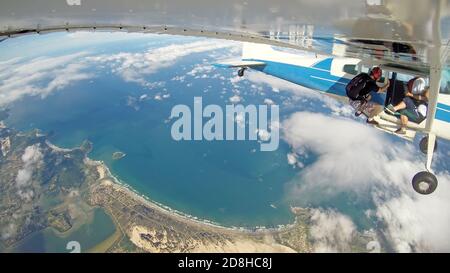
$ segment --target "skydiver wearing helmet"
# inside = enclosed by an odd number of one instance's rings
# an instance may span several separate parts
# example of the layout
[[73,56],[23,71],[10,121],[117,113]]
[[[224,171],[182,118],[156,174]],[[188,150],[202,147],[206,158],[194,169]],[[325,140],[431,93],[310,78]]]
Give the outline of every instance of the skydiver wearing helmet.
[[401,125],[394,133],[401,134],[406,134],[406,127],[409,120],[413,122],[418,123],[422,122],[426,117],[427,113],[428,99],[429,87],[426,86],[426,82],[422,77],[417,77],[410,80],[407,84],[407,90],[404,98],[399,104],[394,106],[391,104],[386,107],[387,111],[395,115],[400,114]]
[[382,87],[377,86],[377,81],[382,77],[382,71],[380,67],[375,67],[371,69],[369,74],[365,73],[361,73],[353,78],[346,87],[346,93],[350,100],[350,105],[356,109],[355,115],[358,116],[364,113],[368,116],[366,122],[375,125],[379,123],[372,118],[382,110],[382,106],[375,102],[371,101],[371,92],[385,92],[389,86],[389,82]]

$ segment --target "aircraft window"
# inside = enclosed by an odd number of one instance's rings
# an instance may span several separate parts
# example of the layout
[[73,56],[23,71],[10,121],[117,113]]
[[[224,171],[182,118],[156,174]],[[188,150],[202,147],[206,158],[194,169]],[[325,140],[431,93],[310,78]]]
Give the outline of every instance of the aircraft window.
[[415,77],[415,76],[403,74],[397,73],[397,80],[404,81],[402,82],[407,82]]
[[450,94],[450,69],[444,69],[442,73],[441,80],[440,93],[445,94]]
[[351,65],[347,64],[349,65],[344,65],[343,70],[346,73],[354,75],[357,75],[358,73],[356,65]]
[[364,65],[361,67],[361,72],[368,73],[370,70],[372,68]]
[[450,81],[448,81],[442,84],[441,82],[441,84],[440,93],[445,94],[450,94]]

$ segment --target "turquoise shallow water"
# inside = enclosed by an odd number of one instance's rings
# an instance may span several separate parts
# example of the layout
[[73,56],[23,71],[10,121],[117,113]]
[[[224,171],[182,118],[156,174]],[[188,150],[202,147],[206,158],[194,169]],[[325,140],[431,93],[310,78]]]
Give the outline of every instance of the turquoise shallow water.
[[58,234],[50,228],[34,233],[25,239],[11,251],[13,252],[28,253],[38,252],[63,253],[71,252],[65,248],[68,242],[75,241],[79,243],[81,248],[80,251],[84,252],[90,249],[105,240],[114,233],[115,227],[110,217],[101,209],[95,209],[93,215],[93,219],[82,225],[78,228],[65,235]]

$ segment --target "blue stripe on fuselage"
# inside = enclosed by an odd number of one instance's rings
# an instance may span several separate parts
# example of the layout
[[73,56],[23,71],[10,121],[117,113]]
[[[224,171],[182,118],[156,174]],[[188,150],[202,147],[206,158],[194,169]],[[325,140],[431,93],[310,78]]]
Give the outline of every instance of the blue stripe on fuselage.
[[438,108],[437,107],[435,118],[442,121],[449,123],[450,123],[450,110],[445,110]]
[[321,61],[317,63],[312,67],[316,68],[321,69],[329,71],[331,70],[331,67],[333,58],[328,58],[326,59]]
[[450,105],[447,105],[442,103],[438,103],[437,106],[437,107],[442,109],[445,110],[450,111]]
[[[306,67],[288,64],[257,59],[245,59],[245,61],[256,61],[263,62],[267,65],[259,67],[253,67],[253,69],[261,71],[265,73],[291,82],[305,87],[340,96],[346,97],[346,93],[345,88],[350,80],[345,78],[338,77],[331,75],[329,69],[326,70],[322,68],[314,67]],[[372,93],[372,100],[384,106],[385,98],[385,94]],[[332,57],[317,64],[316,66],[320,65],[321,67],[325,67],[325,62],[329,62],[330,68],[331,66]]]

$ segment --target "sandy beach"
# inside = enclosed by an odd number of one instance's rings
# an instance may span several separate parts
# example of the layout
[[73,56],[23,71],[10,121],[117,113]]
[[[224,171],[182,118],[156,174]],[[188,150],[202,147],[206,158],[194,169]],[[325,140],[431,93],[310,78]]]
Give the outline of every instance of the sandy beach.
[[[271,253],[275,252],[288,253],[295,253],[296,251],[286,246],[281,245],[274,242],[273,238],[269,236],[266,236],[264,242],[256,242],[252,240],[244,238],[240,238],[237,240],[228,240],[220,244],[208,243],[204,243],[203,241],[194,239],[189,243],[195,246],[190,252],[195,253]],[[157,230],[141,226],[135,226],[131,229],[130,236],[130,240],[139,247],[145,250],[153,253],[157,253],[161,251],[161,245],[164,245],[168,243],[167,234],[163,233],[158,239]],[[153,239],[150,242],[142,237],[143,233]],[[160,246],[159,248],[153,247],[156,243]],[[179,252],[179,250],[174,252]]]
[[150,207],[170,216],[175,218],[180,221],[186,221],[191,224],[204,225],[219,229],[222,231],[256,233],[262,233],[278,231],[284,231],[288,230],[294,226],[296,222],[286,225],[280,226],[276,228],[271,228],[259,227],[256,229],[251,229],[243,227],[227,227],[211,221],[203,219],[198,219],[197,217],[183,213],[153,201],[137,192],[128,185],[120,181],[112,175],[108,167],[101,161],[95,161],[88,158],[89,164],[95,164],[99,175],[99,179],[102,180],[103,185],[107,185],[115,188],[115,190],[123,191],[132,198]]
[[[177,235],[176,227],[173,231],[171,224],[167,224],[164,228],[159,227],[161,224],[143,224],[139,221],[123,222],[120,226],[121,229],[135,246],[146,252],[158,253],[159,252],[199,252],[203,253],[214,252],[222,253],[233,252],[249,253],[258,252],[297,252],[296,250],[279,242],[275,238],[281,234],[296,234],[298,227],[296,223],[273,229],[261,228],[251,230],[247,228],[237,227],[227,227],[205,220],[197,219],[156,203],[143,196],[113,176],[104,162],[87,159],[87,163],[95,167],[98,174],[99,180],[98,188],[102,188],[104,192],[109,192],[109,196],[117,196],[117,201],[126,207],[126,203],[139,204],[153,210],[152,215],[159,215],[164,218],[169,220],[163,221],[163,223],[176,223],[175,225],[180,226],[192,231],[193,236],[189,236],[183,239],[179,239],[173,232]],[[202,238],[194,235],[199,233],[210,234]],[[298,238],[307,238],[300,234]],[[304,251],[308,251],[306,246]]]

